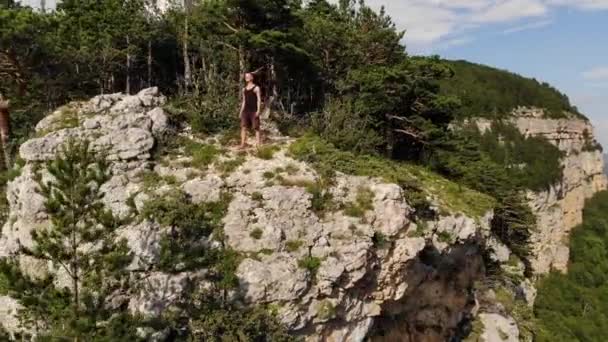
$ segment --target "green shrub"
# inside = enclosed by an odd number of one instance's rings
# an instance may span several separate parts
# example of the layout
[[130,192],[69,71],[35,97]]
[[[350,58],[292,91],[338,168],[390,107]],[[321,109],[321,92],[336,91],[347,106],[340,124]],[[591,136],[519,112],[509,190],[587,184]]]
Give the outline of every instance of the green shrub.
[[446,231],[442,231],[438,233],[437,236],[439,242],[448,243],[448,244],[453,242],[454,238],[451,233],[450,233]]
[[220,163],[216,165],[217,170],[221,172],[222,174],[227,175],[228,175],[233,172],[246,161],[245,157],[241,156],[237,156],[236,158],[223,161]]
[[303,241],[299,240],[290,240],[285,242],[285,249],[289,252],[296,252],[301,248],[304,243]]
[[317,310],[317,316],[322,320],[329,320],[335,317],[336,315],[336,308],[333,303],[328,300],[324,300],[317,304],[316,312]]
[[343,210],[345,215],[352,217],[356,217],[360,218],[364,216],[365,212],[365,211],[361,209],[361,207],[354,203],[350,202],[349,202],[344,205]]
[[321,261],[320,259],[316,257],[308,256],[298,261],[298,266],[306,270],[312,275],[316,275],[317,272],[321,265]]
[[265,180],[270,180],[274,178],[276,176],[274,172],[270,171],[267,171],[263,173],[263,178],[267,179]]
[[272,145],[266,145],[259,147],[256,156],[261,159],[266,160],[271,160],[274,156],[275,152],[276,152],[280,149],[278,146]]
[[346,203],[343,209],[345,214],[352,217],[364,217],[366,211],[373,210],[373,199],[375,195],[368,187],[360,187],[357,189],[356,200],[355,204],[352,202]]
[[146,202],[140,214],[143,218],[155,220],[163,226],[170,227],[171,231],[165,234],[161,240],[161,244],[159,268],[164,271],[171,272],[177,272],[194,269],[210,265],[216,262],[218,257],[217,251],[206,247],[204,240],[222,227],[221,221],[225,214],[230,197],[224,195],[219,202],[195,204],[190,203],[185,193],[178,191],[174,191],[162,197],[156,198]]
[[351,151],[367,153],[375,153],[382,145],[386,143],[386,139],[375,131],[369,121],[365,117],[358,114],[353,105],[349,102],[332,99],[325,106],[322,112],[316,113],[312,115],[312,126],[314,131],[318,133],[321,137],[339,148]]
[[372,238],[372,241],[375,247],[379,249],[382,249],[387,248],[390,242],[385,235],[381,232],[374,232],[374,234]]
[[184,146],[186,154],[192,158],[192,166],[199,168],[205,168],[209,165],[214,162],[221,151],[215,146],[206,144],[199,143],[192,141],[188,141]]
[[285,171],[289,174],[287,175],[295,175],[299,170],[298,166],[292,163],[290,163],[285,167]]
[[262,238],[263,234],[263,230],[259,228],[255,228],[254,230],[250,232],[250,237],[251,237],[256,240],[258,240]]
[[187,122],[195,133],[211,134],[226,131],[236,130],[239,124],[239,120],[235,113],[235,108],[238,108],[238,98],[233,90],[222,92],[222,86],[230,86],[227,82],[225,85],[215,85],[210,93],[198,94],[194,93],[173,98],[165,107],[165,109],[174,121],[183,122]]
[[334,209],[335,205],[332,195],[320,181],[314,183],[308,184],[306,188],[307,192],[312,195],[311,200],[311,208],[319,217],[323,217],[326,213]]
[[389,182],[398,184],[403,188],[407,201],[421,213],[429,206],[427,199],[429,195],[436,197],[442,207],[455,212],[462,212],[473,217],[481,217],[494,207],[495,200],[489,196],[448,180],[420,166],[394,161],[379,157],[367,155],[357,155],[353,153],[339,150],[332,145],[314,135],[307,135],[300,138],[290,146],[289,151],[294,158],[311,164],[320,175],[323,182],[331,183],[336,171],[352,175],[377,177]]
[[251,194],[253,201],[263,201],[263,194],[259,192],[255,192]]

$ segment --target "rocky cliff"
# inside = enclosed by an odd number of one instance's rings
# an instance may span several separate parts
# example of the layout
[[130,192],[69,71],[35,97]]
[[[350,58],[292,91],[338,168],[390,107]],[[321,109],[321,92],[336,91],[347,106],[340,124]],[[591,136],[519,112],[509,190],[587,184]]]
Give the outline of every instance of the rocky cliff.
[[[490,230],[493,200],[413,165],[398,170],[422,185],[424,198],[431,204],[424,215],[418,214],[407,190],[379,176],[337,173],[331,184],[324,184],[332,202],[321,212],[312,188],[322,177],[316,168],[296,158],[291,148],[299,142],[287,137],[271,136],[264,153],[236,150],[225,136],[199,138],[190,134],[188,127],[174,126],[162,106],[166,100],[154,87],[131,96],[120,94],[98,96],[86,102],[72,103],[53,112],[36,126],[36,136],[23,144],[18,152],[24,161],[19,175],[8,184],[7,193],[10,208],[0,241],[0,256],[17,258],[21,269],[33,278],[57,271],[52,264],[21,254],[21,246],[32,246],[31,232],[48,227],[48,218],[34,176],[46,160],[53,159],[61,145],[73,138],[89,140],[94,149],[106,151],[114,176],[102,186],[104,204],[121,218],[139,218],[125,221],[118,235],[125,238],[135,257],[129,268],[132,286],[120,296],[131,312],[153,318],[178,305],[185,292],[205,285],[205,270],[165,273],[158,269],[162,239],[171,228],[140,215],[148,203],[179,191],[190,204],[229,200],[222,222],[223,241],[243,257],[236,271],[239,287],[232,297],[235,302],[271,306],[291,332],[312,341],[442,341],[470,334],[481,341],[519,340],[522,317],[515,315],[512,308],[499,303],[505,296],[486,275],[488,260],[508,271],[517,281],[512,288],[527,308],[534,300],[534,287],[523,276],[523,264],[510,257],[510,251],[493,237]],[[540,222],[535,238],[534,269],[544,273],[551,267],[563,269],[567,261],[567,234],[580,220],[584,199],[606,186],[599,152],[589,149],[591,126],[585,120],[549,120],[519,114],[513,121],[524,134],[545,136],[564,151],[564,180],[542,193],[529,195]],[[15,315],[21,304],[9,296],[1,296],[0,322],[10,333],[22,329]],[[181,142],[169,153],[158,153],[165,141]],[[56,286],[71,286],[60,272],[55,279]],[[203,157],[185,145],[213,153]]]
[[[234,299],[245,303],[269,305],[276,309],[281,320],[294,334],[304,336],[311,341],[361,341],[368,335],[379,341],[391,335],[402,341],[443,341],[458,334],[462,324],[475,308],[474,284],[485,276],[483,257],[488,242],[503,253],[492,254],[496,260],[506,262],[509,256],[504,247],[490,237],[491,206],[479,206],[483,195],[464,189],[422,169],[412,173],[425,184],[427,198],[434,203],[431,217],[423,220],[416,217],[403,189],[382,179],[338,173],[330,189],[333,207],[322,215],[313,209],[313,194],[306,189],[320,178],[314,168],[294,158],[289,152],[293,140],[286,137],[271,137],[269,155],[238,151],[220,144],[221,136],[201,140],[189,135],[187,129],[174,128],[161,106],[166,101],[155,87],[131,96],[119,94],[98,96],[87,102],[74,103],[56,110],[36,126],[37,136],[24,143],[18,152],[25,162],[19,176],[9,183],[7,193],[10,206],[9,218],[2,230],[0,249],[2,256],[15,256],[25,274],[37,277],[54,271],[53,264],[20,254],[20,246],[32,246],[31,232],[48,226],[48,218],[34,178],[34,169],[43,166],[42,162],[53,158],[60,147],[71,138],[87,139],[95,149],[107,151],[114,175],[102,188],[104,204],[120,217],[137,216],[148,201],[160,198],[174,191],[183,192],[190,203],[211,202],[231,198],[222,224],[226,243],[243,256],[236,273],[240,286]],[[138,219],[119,228],[119,236],[125,238],[135,257],[130,267],[134,284],[123,297],[132,313],[155,317],[175,305],[192,284],[203,284],[204,270],[169,274],[157,270],[162,235],[170,228],[152,220]],[[162,139],[181,139],[218,152],[207,164],[195,163],[196,156],[179,147],[173,153],[159,158],[155,152]],[[19,331],[15,313],[21,305],[5,295],[0,298],[5,304],[0,312],[0,322],[9,331]],[[457,200],[477,206],[475,211],[451,205]],[[64,276],[57,274],[56,286],[70,287]],[[458,189],[454,200],[446,197],[446,189]]]
[[[562,119],[546,119],[543,109],[529,108],[517,108],[510,120],[524,136],[538,136],[546,138],[549,142],[558,147],[563,154],[561,161],[563,168],[563,176],[560,182],[553,185],[545,191],[537,193],[528,193],[529,202],[537,217],[537,228],[532,237],[533,249],[531,263],[534,273],[543,274],[553,269],[567,271],[569,256],[569,235],[572,229],[582,223],[582,218],[585,201],[598,192],[606,189],[607,184],[601,148],[593,136],[593,127],[588,120],[575,115]],[[480,128],[489,129],[492,123],[487,120],[478,120]]]

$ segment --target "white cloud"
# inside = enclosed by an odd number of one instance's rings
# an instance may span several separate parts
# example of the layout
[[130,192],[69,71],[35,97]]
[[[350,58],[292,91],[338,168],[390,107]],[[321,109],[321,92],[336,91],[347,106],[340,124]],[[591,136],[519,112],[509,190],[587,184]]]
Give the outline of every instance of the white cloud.
[[547,1],[549,4],[556,5],[567,6],[581,9],[590,10],[604,9],[608,9],[608,0],[549,0]]
[[439,50],[443,50],[447,49],[451,47],[460,46],[468,44],[475,40],[474,39],[474,38],[470,36],[465,36],[461,37],[458,37],[450,39],[440,43],[437,47],[436,49]]
[[512,21],[530,17],[538,17],[546,15],[548,12],[547,6],[542,2],[534,0],[507,0],[495,2],[477,13],[473,13],[472,20],[476,22],[487,23],[509,22]]
[[[499,32],[511,34],[526,30],[535,29],[549,25],[552,14],[556,9],[562,7],[580,10],[601,10],[608,9],[608,0],[366,0],[367,5],[377,9],[384,5],[387,12],[394,20],[399,28],[407,31],[405,38],[409,50],[418,53],[431,51],[444,48],[452,42],[461,40],[463,36],[471,37],[481,30],[495,29]],[[329,0],[335,2],[338,0]]]
[[600,66],[602,67],[597,67],[589,70],[582,73],[582,77],[586,80],[589,81],[598,82],[607,81],[608,83],[608,66]]
[[503,31],[504,34],[510,34],[528,30],[536,29],[548,26],[553,22],[551,19],[545,19],[540,21],[527,23],[518,26],[512,27]]

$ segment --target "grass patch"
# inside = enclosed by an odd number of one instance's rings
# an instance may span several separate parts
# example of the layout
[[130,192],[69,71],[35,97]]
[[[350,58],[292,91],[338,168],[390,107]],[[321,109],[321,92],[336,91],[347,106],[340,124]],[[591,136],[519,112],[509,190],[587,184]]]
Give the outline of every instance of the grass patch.
[[235,171],[238,167],[245,163],[246,159],[242,156],[237,156],[237,157],[233,159],[227,160],[221,162],[216,165],[216,169],[224,175],[228,175]]
[[279,146],[271,145],[266,145],[259,148],[256,154],[256,157],[265,160],[269,160],[273,159],[274,155],[280,148]]
[[355,202],[346,203],[343,209],[345,215],[353,217],[363,217],[368,210],[373,210],[373,204],[374,193],[367,187],[359,187],[357,190],[356,198]]
[[286,251],[291,252],[296,252],[301,248],[304,243],[303,241],[299,240],[290,240],[285,243],[285,247]]
[[425,231],[427,230],[428,226],[427,222],[426,221],[422,221],[417,223],[416,229],[409,232],[408,232],[407,236],[411,238],[422,237],[426,236],[425,235]]
[[251,197],[252,199],[253,200],[259,202],[263,201],[263,194],[259,192],[255,191],[257,192],[252,193]]
[[240,130],[238,129],[234,129],[232,130],[227,130],[222,133],[219,138],[219,143],[223,146],[227,146],[231,145],[236,144],[239,142],[240,138]]
[[250,237],[256,240],[262,239],[263,233],[262,229],[258,228],[255,228],[254,230],[250,232]]
[[157,188],[163,183],[170,185],[176,185],[179,183],[177,179],[174,175],[162,176],[155,172],[151,170],[147,170],[140,172],[138,176],[140,177],[142,182],[142,186],[145,191],[149,191],[153,189]]
[[198,168],[205,168],[214,162],[222,151],[213,145],[205,144],[201,143],[188,139],[183,139],[184,152],[192,158],[192,166]]
[[389,246],[390,243],[388,239],[383,233],[379,232],[375,232],[372,238],[373,245],[378,249],[383,249]]
[[299,170],[298,166],[292,163],[290,163],[285,167],[285,171],[286,171],[288,175],[295,175]]
[[324,301],[319,302],[316,309],[317,315],[318,318],[325,321],[332,319],[336,316],[336,308],[333,303],[328,300],[322,300]]
[[317,136],[309,134],[300,138],[290,146],[289,151],[294,158],[311,164],[322,177],[331,180],[337,171],[352,175],[377,177],[389,182],[398,184],[404,189],[409,203],[417,208],[427,206],[425,202],[426,197],[431,196],[437,199],[441,208],[450,212],[460,212],[475,218],[480,218],[495,206],[495,200],[489,196],[452,182],[439,175],[432,172],[421,166],[389,160],[381,157],[366,155],[357,155],[353,153],[339,150]]
[[471,331],[469,334],[466,338],[464,338],[463,342],[477,342],[481,341],[481,337],[485,329],[483,322],[479,319],[476,319],[472,322]]
[[272,179],[276,176],[274,172],[270,171],[267,171],[263,173],[263,178],[267,180],[271,180]]
[[332,194],[328,191],[321,181],[316,182],[308,184],[306,187],[307,192],[312,195],[311,200],[311,209],[320,217],[324,217],[325,214],[335,208],[335,203],[334,203]]
[[160,260],[157,268],[162,271],[171,273],[187,271],[218,264],[228,260],[224,260],[219,249],[210,249],[202,242],[213,234],[214,239],[220,239],[222,235],[222,218],[224,217],[231,199],[229,195],[224,194],[218,202],[194,204],[189,201],[187,195],[180,191],[173,191],[165,195],[146,202],[140,214],[142,218],[153,220],[166,227],[171,227],[171,231],[164,234],[160,242]]
[[437,234],[438,241],[444,243],[448,243],[448,244],[453,242],[454,238],[451,233],[450,233],[446,231],[442,231]]
[[506,311],[517,323],[520,333],[520,339],[523,341],[532,341],[537,332],[541,332],[537,319],[534,314],[533,309],[526,304],[523,300],[516,299],[513,293],[504,287],[501,286],[495,289],[496,300],[503,305]]
[[321,259],[320,259],[316,257],[308,256],[298,261],[298,266],[306,270],[313,276],[315,276],[317,272],[321,265]]
[[280,182],[282,186],[291,187],[300,187],[307,188],[311,187],[315,185],[315,182],[309,180],[303,179],[286,179],[282,177]]
[[360,218],[364,216],[365,212],[359,206],[352,202],[348,202],[343,206],[343,210],[344,214],[350,217],[356,217]]

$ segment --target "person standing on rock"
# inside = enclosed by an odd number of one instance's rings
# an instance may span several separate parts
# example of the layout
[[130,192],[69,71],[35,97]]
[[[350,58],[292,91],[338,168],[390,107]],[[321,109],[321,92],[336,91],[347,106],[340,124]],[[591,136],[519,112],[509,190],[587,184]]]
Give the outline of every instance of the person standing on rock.
[[248,129],[254,129],[256,137],[256,147],[261,146],[260,115],[262,107],[261,92],[260,87],[255,84],[253,72],[244,74],[246,85],[243,90],[242,103],[240,112],[241,132],[241,141],[240,148],[246,148],[247,144],[247,134]]

